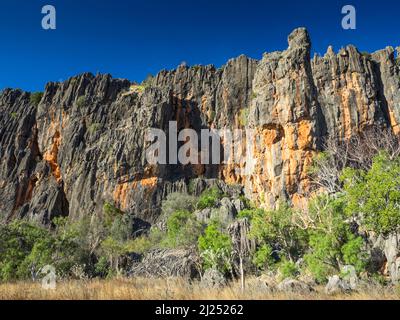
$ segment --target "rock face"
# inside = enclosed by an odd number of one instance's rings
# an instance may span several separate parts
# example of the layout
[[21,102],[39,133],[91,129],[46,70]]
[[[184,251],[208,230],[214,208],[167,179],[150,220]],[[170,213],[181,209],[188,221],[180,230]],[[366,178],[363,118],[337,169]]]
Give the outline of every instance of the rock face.
[[289,47],[286,51],[265,54],[257,70],[253,84],[254,98],[251,105],[250,115],[251,119],[250,125],[256,129],[262,139],[261,148],[256,151],[256,158],[261,160],[257,162],[254,176],[247,177],[246,182],[248,193],[263,194],[263,199],[268,206],[273,206],[278,198],[291,200],[298,202],[303,194],[307,193],[308,185],[306,172],[318,147],[318,140],[322,135],[323,121],[312,76],[310,57],[311,43],[306,29],[297,29],[289,37]]
[[349,284],[340,278],[340,277],[336,275],[331,277],[330,276],[328,283],[325,288],[325,293],[328,294],[333,294],[348,293],[352,290]]
[[218,289],[224,287],[227,283],[227,281],[222,273],[215,269],[210,269],[206,270],[201,280],[201,284],[204,288],[209,289]]
[[[0,94],[0,219],[8,221],[21,216],[47,223],[54,216],[69,216],[73,218],[101,211],[105,202],[110,202],[122,210],[151,223],[158,219],[161,201],[170,193],[187,191],[190,178],[219,179],[229,185],[242,185],[249,197],[267,206],[273,206],[278,199],[287,200],[300,207],[310,189],[307,171],[315,154],[321,150],[323,138],[329,135],[344,139],[371,126],[385,126],[399,134],[400,112],[400,73],[393,48],[387,48],[372,54],[362,54],[352,46],[343,49],[336,55],[330,47],[323,57],[310,58],[311,43],[307,30],[299,28],[290,35],[288,50],[265,54],[260,62],[243,56],[231,60],[219,69],[209,66],[188,67],[183,65],[172,71],[162,71],[144,85],[136,85],[126,80],[114,79],[108,75],[83,74],[62,83],[49,83],[38,106],[31,102],[29,93],[7,89]],[[254,148],[255,163],[253,173],[246,175],[239,173],[233,165],[149,165],[145,156],[147,146],[144,138],[147,128],[158,128],[167,131],[170,120],[178,122],[178,130],[189,128],[199,131],[204,128],[221,129],[247,128],[255,131],[259,143]],[[235,210],[231,204],[226,205],[228,215]]]
[[301,294],[305,294],[309,293],[313,291],[313,288],[307,284],[303,282],[297,280],[291,279],[284,279],[277,287],[278,291],[285,292]]

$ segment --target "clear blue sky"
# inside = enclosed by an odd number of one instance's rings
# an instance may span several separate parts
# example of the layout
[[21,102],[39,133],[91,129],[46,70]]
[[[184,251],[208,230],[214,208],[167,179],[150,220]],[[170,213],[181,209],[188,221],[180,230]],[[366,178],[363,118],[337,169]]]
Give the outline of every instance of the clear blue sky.
[[[295,27],[307,26],[312,38],[314,51],[323,54],[330,43],[336,51],[347,44],[354,44],[362,51],[374,51],[389,45],[400,46],[400,30],[398,22],[400,15],[400,1],[390,0],[376,2],[357,0],[338,1],[334,0],[276,0],[272,1],[250,0],[100,0],[45,0],[2,0],[0,4],[0,88],[11,87],[32,91],[42,90],[48,81],[60,81],[85,71],[109,73],[117,77],[140,81],[150,73],[155,74],[162,69],[173,69],[183,60],[190,64],[214,64],[219,67],[230,58],[243,54],[259,59],[266,52],[285,49],[287,45],[287,36]],[[353,4],[357,10],[357,31],[346,31],[341,28],[341,7],[346,4]],[[57,31],[46,31],[41,28],[41,7],[47,4],[53,4],[57,10]]]

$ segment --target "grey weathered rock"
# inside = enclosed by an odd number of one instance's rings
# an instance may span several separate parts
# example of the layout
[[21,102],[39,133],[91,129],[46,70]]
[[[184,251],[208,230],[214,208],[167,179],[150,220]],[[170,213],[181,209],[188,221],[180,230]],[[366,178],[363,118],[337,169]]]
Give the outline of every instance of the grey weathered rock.
[[208,208],[198,211],[195,212],[195,217],[196,215],[197,220],[203,223],[206,223],[210,221],[212,213],[212,209],[211,208]]
[[359,284],[359,281],[355,267],[353,266],[347,265],[349,266],[344,266],[341,271],[343,281],[344,281],[347,283],[351,290],[356,290]]
[[242,200],[238,199],[234,199],[233,202],[233,204],[235,208],[237,213],[239,213],[243,210],[245,209],[245,205]]
[[297,280],[291,279],[285,279],[280,283],[278,284],[277,289],[282,292],[292,293],[299,294],[304,294],[309,293],[313,291],[313,288],[307,284],[303,282]]
[[132,266],[128,276],[132,277],[161,278],[178,277],[190,280],[198,278],[199,274],[198,268],[199,264],[199,258],[194,250],[180,249],[156,249],[145,254],[141,261],[136,261]]
[[395,233],[390,235],[385,239],[384,246],[384,252],[386,257],[387,263],[387,267],[390,278],[393,283],[397,283],[400,279],[400,256],[399,258],[400,250],[400,242],[399,234]]
[[234,271],[239,277],[241,274],[241,269],[242,267],[245,273],[251,273],[253,267],[251,263],[253,255],[256,250],[256,243],[255,239],[250,237],[250,222],[246,219],[238,219],[232,223],[228,226],[227,231],[231,238],[233,250],[233,254],[232,265]]
[[251,278],[247,280],[245,284],[246,292],[249,293],[253,292],[256,294],[270,294],[275,292],[276,290],[276,284],[273,280],[267,279],[264,277],[260,277],[258,278]]
[[231,200],[228,198],[223,198],[221,201],[221,205],[218,211],[215,212],[215,216],[212,217],[216,219],[217,219],[224,225],[228,225],[234,221],[237,215],[237,212],[235,207]]
[[328,294],[348,293],[352,290],[350,286],[347,282],[343,280],[337,275],[336,275],[329,278],[328,283],[325,288],[325,293]]
[[385,274],[390,279],[392,283],[397,283],[400,279],[400,238],[398,233],[393,233],[385,236],[381,235],[377,237],[370,236],[368,240],[372,243],[370,252],[371,258],[370,260],[371,272],[381,272]]
[[201,286],[202,286],[209,289],[216,289],[224,287],[227,283],[226,279],[222,273],[215,269],[207,269],[202,277],[201,282]]

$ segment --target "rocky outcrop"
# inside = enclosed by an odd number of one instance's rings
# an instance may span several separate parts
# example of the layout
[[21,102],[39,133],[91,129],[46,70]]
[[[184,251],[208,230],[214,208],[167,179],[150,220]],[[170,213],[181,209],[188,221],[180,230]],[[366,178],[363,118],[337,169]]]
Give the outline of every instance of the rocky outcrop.
[[158,250],[153,250],[147,253],[141,260],[134,262],[128,275],[132,277],[155,278],[183,278],[189,280],[199,278],[199,258],[194,250],[178,249],[156,249]]
[[284,279],[277,287],[278,291],[288,293],[305,294],[313,292],[314,290],[311,286],[301,281],[292,279]]
[[[331,47],[324,56],[311,59],[311,40],[306,30],[301,28],[290,34],[287,51],[266,53],[260,62],[240,55],[219,69],[212,66],[179,66],[176,70],[163,71],[142,85],[104,75],[83,74],[62,83],[48,83],[39,105],[32,104],[29,93],[7,89],[0,94],[0,212],[2,221],[25,216],[47,223],[52,217],[61,215],[73,217],[101,212],[104,204],[110,202],[122,210],[151,223],[158,219],[161,201],[171,192],[187,192],[190,179],[199,177],[225,185],[243,186],[248,197],[266,206],[274,206],[278,199],[288,200],[297,206],[303,205],[311,186],[307,173],[313,158],[323,148],[322,140],[329,135],[344,139],[371,126],[387,127],[398,133],[400,94],[400,74],[393,47],[369,55],[360,53],[355,47],[348,46],[336,54]],[[224,129],[245,128],[254,130],[258,141],[253,150],[255,160],[254,171],[245,175],[233,165],[149,165],[145,158],[146,146],[144,136],[148,128],[168,129],[169,121],[178,121],[178,129],[190,128],[198,131],[204,128]],[[236,205],[227,204],[228,213],[237,211]],[[199,193],[202,187],[199,183],[195,188]]]
[[215,269],[207,269],[202,277],[201,282],[201,286],[206,289],[220,289],[227,285],[227,281],[223,274],[219,271]]
[[318,140],[321,136],[322,121],[315,88],[313,82],[310,58],[311,43],[307,31],[303,29],[297,29],[289,37],[289,47],[286,51],[265,54],[257,70],[253,84],[254,98],[251,105],[250,116],[250,125],[256,129],[261,140],[260,147],[256,150],[255,155],[257,162],[254,174],[247,177],[246,182],[247,191],[253,195],[262,195],[262,200],[269,206],[273,206],[277,199],[288,200],[299,202],[308,189],[307,170],[318,147]]

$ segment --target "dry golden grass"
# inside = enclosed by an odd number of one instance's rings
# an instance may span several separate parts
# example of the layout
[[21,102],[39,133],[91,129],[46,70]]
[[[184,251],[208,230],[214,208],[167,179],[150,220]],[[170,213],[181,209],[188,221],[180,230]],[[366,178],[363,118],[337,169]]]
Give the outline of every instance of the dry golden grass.
[[400,296],[395,289],[383,288],[372,288],[363,292],[344,295],[329,296],[323,293],[323,287],[317,292],[306,295],[302,295],[285,293],[276,293],[272,294],[262,293],[255,287],[248,286],[244,294],[242,294],[239,284],[235,283],[223,289],[213,290],[203,288],[197,284],[189,284],[183,280],[179,279],[160,280],[138,279],[114,279],[111,280],[73,281],[59,282],[55,290],[44,290],[39,283],[17,282],[19,283],[0,284],[0,300],[345,300],[399,300]]

